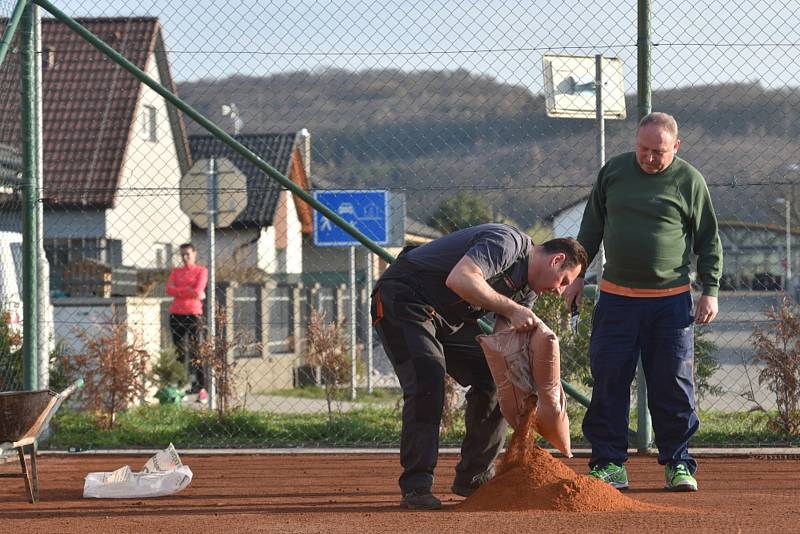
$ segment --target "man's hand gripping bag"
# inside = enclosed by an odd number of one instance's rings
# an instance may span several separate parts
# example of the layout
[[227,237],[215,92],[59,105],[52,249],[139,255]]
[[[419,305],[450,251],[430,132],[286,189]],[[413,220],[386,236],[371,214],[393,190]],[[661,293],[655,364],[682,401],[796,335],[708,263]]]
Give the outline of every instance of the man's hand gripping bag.
[[566,396],[560,382],[560,355],[557,337],[542,321],[537,321],[536,328],[531,332],[519,332],[512,330],[505,330],[489,335],[482,335],[477,338],[484,352],[496,386],[501,412],[515,431],[523,422],[527,410],[526,406],[535,404],[536,414],[534,419],[537,432],[566,456],[571,457],[571,449],[568,416],[566,410]]

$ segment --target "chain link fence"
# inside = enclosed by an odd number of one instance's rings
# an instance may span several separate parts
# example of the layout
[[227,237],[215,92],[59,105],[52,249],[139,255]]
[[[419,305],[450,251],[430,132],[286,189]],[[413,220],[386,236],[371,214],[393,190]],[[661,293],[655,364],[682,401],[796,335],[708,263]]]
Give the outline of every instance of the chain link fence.
[[[133,404],[152,402],[159,391],[176,384],[181,408],[157,415],[178,430],[169,438],[197,446],[397,445],[401,398],[394,374],[367,317],[370,283],[387,264],[360,246],[350,249],[331,225],[299,198],[45,13],[40,54],[42,65],[44,172],[40,191],[49,291],[41,294],[51,384],[66,380],[72,355],[87,353],[87,340],[100,336],[116,349],[140,349],[148,355],[146,388],[127,390]],[[547,116],[545,55],[619,58],[622,97],[603,105],[627,110],[624,120],[605,120],[605,154],[632,151],[637,119],[637,4],[615,1],[585,6],[505,1],[479,2],[201,2],[60,0],[55,4],[303,189],[331,199],[330,209],[396,254],[404,244],[421,244],[458,228],[489,221],[511,222],[538,240],[577,234],[583,207],[599,168],[595,121]],[[753,327],[773,329],[764,312],[795,291],[796,252],[786,257],[799,213],[794,185],[800,176],[797,3],[748,1],[735,4],[666,2],[653,6],[652,108],[674,114],[680,126],[681,156],[705,174],[719,218],[725,257],[719,319],[701,331],[700,410],[709,431],[695,441],[714,445],[797,444],[798,438],[767,423],[776,408],[776,392],[758,378],[764,367],[754,360]],[[18,190],[5,185],[0,229],[4,314],[0,329],[2,389],[20,388],[19,368],[20,210]],[[180,244],[194,243],[198,265],[214,264],[214,336],[175,337],[166,282],[181,262]],[[0,162],[5,177],[20,171],[19,58],[15,47],[0,69]],[[578,336],[568,333],[563,312],[545,303],[542,311],[562,335],[565,378],[590,394],[585,348],[590,309],[583,314]],[[592,101],[593,69],[556,78],[554,90]],[[112,446],[146,446],[168,438],[153,432]],[[101,433],[85,434],[88,446],[109,445]],[[177,343],[189,356],[173,375]],[[443,435],[443,442],[458,443],[458,422]],[[217,224],[211,239],[209,208],[215,197]],[[0,0],[0,17],[10,17],[14,2]],[[198,322],[208,324],[211,292]],[[335,345],[329,352],[315,350],[324,341]],[[66,414],[66,426],[81,414]]]

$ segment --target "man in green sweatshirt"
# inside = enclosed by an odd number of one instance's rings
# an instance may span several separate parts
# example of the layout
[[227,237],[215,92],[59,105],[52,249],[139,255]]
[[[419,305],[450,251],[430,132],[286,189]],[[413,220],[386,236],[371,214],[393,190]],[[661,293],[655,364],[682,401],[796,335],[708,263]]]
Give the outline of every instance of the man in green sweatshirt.
[[[647,396],[661,465],[665,466],[666,489],[677,491],[697,491],[696,462],[688,452],[688,441],[699,427],[694,394],[693,323],[707,324],[717,316],[719,279],[722,271],[722,252],[716,217],[704,178],[693,166],[676,156],[680,144],[676,120],[668,114],[655,112],[643,117],[637,130],[636,151],[612,157],[600,171],[585,208],[578,238],[592,260],[603,242],[607,259],[600,286],[589,350],[593,387],[591,403],[583,422],[583,431],[592,446],[589,474],[623,490],[629,486],[624,464],[627,459],[630,388],[640,356],[647,383]],[[703,289],[693,315],[689,276],[692,254],[697,255],[697,270]],[[584,281],[578,278],[564,293],[568,306],[580,299]]]

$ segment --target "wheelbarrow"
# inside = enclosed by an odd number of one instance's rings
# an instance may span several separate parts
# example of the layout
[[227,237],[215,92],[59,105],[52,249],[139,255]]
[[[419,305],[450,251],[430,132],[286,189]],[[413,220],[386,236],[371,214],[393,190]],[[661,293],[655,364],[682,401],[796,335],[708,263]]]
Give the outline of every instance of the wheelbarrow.
[[[62,403],[70,394],[83,385],[84,380],[80,379],[60,393],[48,390],[0,392],[0,453],[16,450],[18,455],[21,468],[21,473],[0,473],[0,478],[24,478],[29,502],[36,503],[39,499],[39,488],[36,461],[38,438]],[[30,469],[26,458],[26,453],[30,459]],[[0,454],[0,460],[4,455]]]

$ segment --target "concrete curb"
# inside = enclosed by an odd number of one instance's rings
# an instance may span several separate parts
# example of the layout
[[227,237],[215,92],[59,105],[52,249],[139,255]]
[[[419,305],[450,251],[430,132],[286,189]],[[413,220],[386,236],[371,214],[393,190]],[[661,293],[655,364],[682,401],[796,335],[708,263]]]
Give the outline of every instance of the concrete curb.
[[[179,453],[184,456],[195,455],[357,455],[373,454],[378,455],[399,455],[399,448],[272,448],[268,449],[246,448],[244,449],[178,449]],[[760,457],[780,459],[789,458],[800,458],[800,448],[789,447],[775,448],[759,447],[755,448],[694,448],[689,450],[695,457],[713,457],[717,456],[732,457]],[[38,454],[47,456],[106,455],[152,455],[162,449],[95,449],[74,451],[66,450],[40,450]],[[658,452],[654,449],[649,450],[645,453],[639,453],[634,448],[629,451],[632,456],[656,456]],[[573,449],[573,455],[577,457],[589,457],[591,451],[587,449]],[[461,451],[456,448],[441,448],[439,454],[452,455],[458,455]],[[553,449],[546,449],[556,456],[562,456]]]

